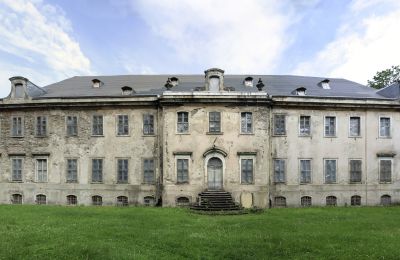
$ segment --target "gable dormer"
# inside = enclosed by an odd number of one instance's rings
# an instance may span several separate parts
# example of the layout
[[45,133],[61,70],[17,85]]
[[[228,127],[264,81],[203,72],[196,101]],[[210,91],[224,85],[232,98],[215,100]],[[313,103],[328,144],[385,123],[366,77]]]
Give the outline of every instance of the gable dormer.
[[206,91],[215,92],[223,91],[224,89],[224,70],[216,68],[212,68],[205,71],[205,89]]
[[28,79],[20,76],[16,76],[9,79],[11,83],[11,92],[9,96],[10,99],[26,99],[29,97],[27,89]]

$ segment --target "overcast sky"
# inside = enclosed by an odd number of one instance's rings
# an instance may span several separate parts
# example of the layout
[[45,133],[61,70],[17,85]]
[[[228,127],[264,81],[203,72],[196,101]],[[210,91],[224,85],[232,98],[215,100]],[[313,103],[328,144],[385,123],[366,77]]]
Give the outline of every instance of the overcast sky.
[[222,68],[229,74],[289,74],[346,78],[364,84],[378,71],[400,64],[400,0],[394,0],[319,0],[119,0],[0,0],[0,98],[8,95],[10,90],[9,77],[18,75],[26,77],[39,86],[43,86],[77,75],[156,74],[202,74],[205,69],[212,67]]

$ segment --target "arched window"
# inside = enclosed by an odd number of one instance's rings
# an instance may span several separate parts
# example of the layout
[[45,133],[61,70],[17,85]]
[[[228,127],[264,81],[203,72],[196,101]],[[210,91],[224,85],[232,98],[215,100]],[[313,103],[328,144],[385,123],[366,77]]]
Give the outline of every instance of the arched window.
[[124,196],[118,196],[117,199],[117,206],[128,206],[128,197]]
[[97,206],[102,206],[102,197],[97,195],[93,196],[92,197],[92,205]]
[[389,195],[385,195],[381,196],[381,205],[386,206],[392,205],[391,204],[391,196]]
[[329,206],[337,206],[337,198],[334,196],[327,196],[326,199],[326,205]]
[[41,205],[46,204],[46,195],[40,194],[36,196],[36,204]]
[[275,197],[275,206],[278,207],[286,207],[286,198],[282,196],[277,196],[279,197]]
[[178,197],[176,200],[176,205],[179,206],[186,207],[184,206],[189,206],[190,202],[189,198],[185,197]]
[[77,205],[77,197],[74,195],[68,195],[67,198],[67,205]]
[[361,197],[357,195],[355,195],[351,197],[351,205],[354,206],[360,206],[361,204]]
[[312,198],[309,196],[305,196],[301,197],[301,206],[306,207],[308,207],[312,205]]
[[22,195],[20,194],[12,194],[11,199],[11,203],[14,204],[22,204]]
[[152,196],[148,196],[144,197],[144,205],[147,206],[154,206],[155,204],[155,198]]

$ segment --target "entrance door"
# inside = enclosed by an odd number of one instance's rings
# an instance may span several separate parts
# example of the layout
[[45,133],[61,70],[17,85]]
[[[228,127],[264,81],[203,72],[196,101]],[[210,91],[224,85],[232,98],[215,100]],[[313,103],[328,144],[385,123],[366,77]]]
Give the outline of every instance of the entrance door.
[[208,181],[208,189],[213,190],[221,190],[223,186],[222,167],[222,161],[218,158],[213,158],[209,159],[207,167]]

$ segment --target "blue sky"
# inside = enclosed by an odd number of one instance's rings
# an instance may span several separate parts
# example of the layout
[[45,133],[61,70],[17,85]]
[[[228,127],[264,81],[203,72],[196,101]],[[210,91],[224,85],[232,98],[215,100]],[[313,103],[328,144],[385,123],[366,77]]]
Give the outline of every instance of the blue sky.
[[398,26],[400,22],[400,1],[396,0],[324,0],[245,0],[118,0],[0,0],[0,97],[8,96],[10,88],[9,77],[17,75],[25,76],[41,87],[77,75],[156,74],[200,74],[209,67],[220,67],[230,74],[289,74],[347,78],[364,84],[378,71],[400,64],[400,38]]

